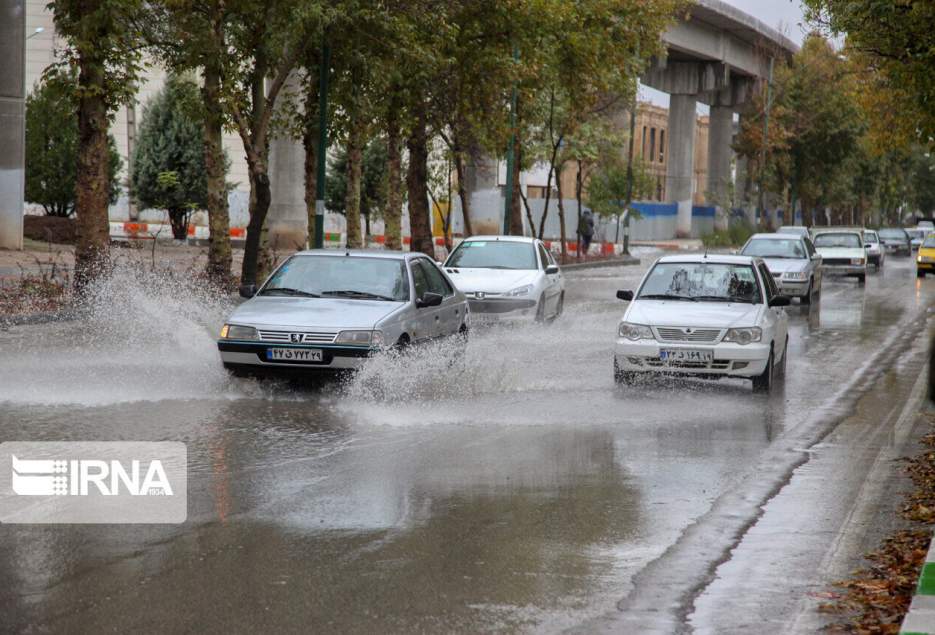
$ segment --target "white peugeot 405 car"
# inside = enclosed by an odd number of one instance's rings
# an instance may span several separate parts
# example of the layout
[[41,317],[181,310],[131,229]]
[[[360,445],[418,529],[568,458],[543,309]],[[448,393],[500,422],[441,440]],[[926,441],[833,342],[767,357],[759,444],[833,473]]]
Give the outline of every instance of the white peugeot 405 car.
[[471,319],[466,300],[434,262],[419,252],[310,250],[294,254],[281,264],[258,290],[253,285],[241,287],[241,295],[250,298],[232,313],[223,327],[217,344],[224,366],[234,374],[289,374],[358,369],[367,358],[386,349],[400,349],[422,342],[454,336],[465,342]]
[[524,318],[541,322],[556,318],[562,314],[564,302],[564,279],[554,258],[541,241],[533,238],[514,236],[474,236],[461,242],[444,263],[443,268],[459,290],[467,296],[472,316],[483,319]]
[[629,384],[642,373],[664,373],[713,378],[728,376],[752,379],[755,391],[769,392],[776,378],[784,376],[788,345],[788,319],[782,307],[789,305],[789,298],[780,294],[773,277],[762,259],[748,256],[668,256],[659,259],[645,275],[637,292],[617,291],[617,297],[630,303],[617,329],[614,365],[615,381]]

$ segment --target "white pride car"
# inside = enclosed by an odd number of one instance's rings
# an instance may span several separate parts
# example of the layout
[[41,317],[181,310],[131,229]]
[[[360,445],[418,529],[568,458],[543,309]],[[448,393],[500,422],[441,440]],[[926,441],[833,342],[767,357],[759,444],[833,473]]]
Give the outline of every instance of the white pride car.
[[718,255],[714,256],[668,256],[659,259],[645,275],[637,291],[617,291],[617,297],[630,303],[617,329],[614,362],[614,374],[616,382],[628,384],[643,374],[656,373],[695,376],[704,378],[737,377],[752,379],[755,392],[769,392],[777,378],[784,377],[788,344],[788,319],[783,307],[789,304],[789,298],[781,295],[764,261],[758,257]]

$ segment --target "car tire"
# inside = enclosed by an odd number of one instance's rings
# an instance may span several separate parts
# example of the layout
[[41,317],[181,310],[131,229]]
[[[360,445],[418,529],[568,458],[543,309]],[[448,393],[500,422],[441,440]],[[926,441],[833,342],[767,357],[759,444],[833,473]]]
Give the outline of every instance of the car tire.
[[560,295],[554,318],[556,319],[563,314],[564,302],[564,290]]
[[614,362],[614,379],[616,384],[621,385],[632,385],[636,377],[636,373],[620,370],[615,357]]
[[808,290],[806,294],[800,298],[800,304],[805,305],[810,305],[811,303],[812,297],[815,292],[814,289],[814,279],[810,279]]
[[224,367],[230,376],[237,378],[250,378],[252,375],[250,371],[245,369],[242,367],[225,363]]
[[926,272],[925,271],[917,270],[917,278],[925,278],[926,274]]
[[858,280],[859,285],[865,285],[866,281],[866,274],[861,274],[857,276]]
[[774,364],[774,353],[771,351],[765,368],[762,374],[753,378],[753,391],[759,393],[769,393],[772,387],[773,382]]
[[789,339],[787,334],[784,346],[782,358],[779,369],[778,369],[777,377],[785,378],[786,374],[788,355],[788,349]]
[[535,322],[540,324],[545,322],[545,297],[543,294],[539,299],[537,304],[537,308],[535,318]]

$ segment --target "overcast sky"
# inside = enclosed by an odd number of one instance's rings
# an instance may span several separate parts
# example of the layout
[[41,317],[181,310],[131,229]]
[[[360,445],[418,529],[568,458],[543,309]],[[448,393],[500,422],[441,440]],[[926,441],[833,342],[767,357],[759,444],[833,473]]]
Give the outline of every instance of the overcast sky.
[[[778,30],[797,43],[801,43],[808,31],[804,18],[803,11],[799,0],[723,0],[728,4],[732,5],[754,16],[767,25]],[[640,99],[650,101],[655,104],[668,107],[668,95],[647,87],[642,87],[640,93]],[[707,114],[707,107],[699,103],[699,113]]]

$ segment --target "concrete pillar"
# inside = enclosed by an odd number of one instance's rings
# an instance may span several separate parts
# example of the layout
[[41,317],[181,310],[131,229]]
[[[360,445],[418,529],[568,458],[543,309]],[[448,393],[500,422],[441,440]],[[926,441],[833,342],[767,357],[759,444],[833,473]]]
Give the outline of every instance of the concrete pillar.
[[[267,245],[274,251],[288,252],[305,249],[308,242],[308,218],[305,199],[305,177],[304,173],[305,151],[301,140],[288,136],[275,136],[270,141],[270,173],[271,203],[266,222],[267,228]],[[280,98],[282,100],[288,94],[299,94],[298,78],[293,74],[287,81]]]
[[714,204],[717,209],[715,217],[715,228],[719,230],[727,228],[730,202],[729,197],[729,188],[731,181],[731,168],[733,129],[733,108],[713,105],[710,109],[708,145],[708,178],[706,195],[710,204]]
[[473,153],[465,167],[465,185],[470,198],[472,228],[475,235],[487,234],[498,235],[502,233],[503,213],[504,205],[503,194],[499,185],[499,165],[497,159],[479,151]]
[[0,61],[0,119],[0,219],[0,248],[23,249],[23,221],[25,170],[25,127],[24,110],[25,88],[25,0],[0,0]]
[[691,237],[692,221],[692,194],[694,147],[696,120],[696,97],[692,95],[671,94],[668,118],[668,143],[666,185],[666,199],[678,204],[677,237],[686,238]]

